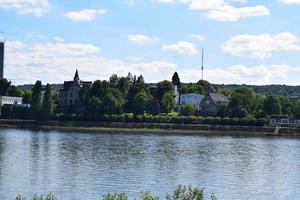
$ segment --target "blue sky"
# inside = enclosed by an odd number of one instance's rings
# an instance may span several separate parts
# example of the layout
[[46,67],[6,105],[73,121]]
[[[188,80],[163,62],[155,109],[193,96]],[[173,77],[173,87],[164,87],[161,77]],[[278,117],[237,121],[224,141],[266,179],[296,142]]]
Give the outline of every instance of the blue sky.
[[300,85],[300,80],[298,74],[300,70],[300,30],[297,25],[300,19],[300,0],[267,0],[263,1],[251,0],[123,0],[0,0],[0,31],[4,31],[1,38],[6,40],[5,76],[16,84],[31,83],[38,79],[44,82],[58,83],[71,79],[77,67],[83,80],[108,79],[111,74],[125,75],[129,72],[139,75],[143,74],[147,82],[153,82],[171,78],[172,74],[177,70],[183,82],[193,82],[201,79],[201,49],[205,48],[205,78],[212,83],[276,84]]

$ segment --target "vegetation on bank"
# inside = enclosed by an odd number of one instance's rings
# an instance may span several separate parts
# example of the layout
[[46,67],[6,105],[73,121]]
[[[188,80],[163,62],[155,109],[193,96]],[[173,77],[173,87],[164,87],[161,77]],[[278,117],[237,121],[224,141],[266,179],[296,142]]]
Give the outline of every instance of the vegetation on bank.
[[[166,196],[166,200],[204,200],[204,189],[194,188],[191,186],[179,185],[175,191],[171,194],[167,194]],[[110,194],[111,193],[104,195],[99,199],[104,200],[128,200],[126,193],[118,193]],[[159,200],[159,197],[151,194],[151,193],[146,191],[142,191],[140,194],[140,200]],[[33,198],[33,200],[58,200],[54,195],[50,194],[46,195],[45,199],[42,195],[39,196],[35,194]],[[20,195],[18,195],[15,200],[26,200],[25,198]],[[213,193],[210,198],[212,200],[217,200],[217,199]]]
[[[177,123],[192,124],[196,123],[228,125],[254,125],[258,126],[267,125],[269,116],[276,115],[292,118],[300,118],[300,101],[293,101],[289,98],[285,96],[273,95],[262,95],[247,87],[241,87],[231,90],[213,85],[206,81],[202,80],[192,84],[181,84],[178,73],[173,74],[172,81],[165,80],[158,83],[153,87],[145,83],[143,76],[136,77],[129,74],[125,77],[120,77],[116,75],[112,75],[108,81],[104,80],[96,80],[92,84],[83,86],[79,92],[79,100],[81,111],[78,113],[78,106],[68,107],[63,112],[58,109],[58,91],[53,89],[48,83],[46,87],[43,87],[41,81],[37,81],[32,90],[19,90],[5,79],[0,80],[0,95],[4,95],[19,96],[23,97],[23,103],[31,104],[30,110],[26,110],[17,108],[2,108],[2,118],[34,119],[43,120],[84,120],[95,121],[128,122]],[[196,93],[204,95],[212,91],[230,96],[230,101],[228,106],[221,107],[215,115],[211,116],[204,116],[192,105],[176,105],[173,89],[174,84],[178,87],[180,94],[191,93]],[[178,113],[174,116],[169,114],[174,112]]]
[[[97,122],[106,122],[139,123],[154,123],[187,124],[195,124],[218,125],[242,126],[264,126],[269,124],[269,120],[266,118],[250,118],[252,117],[244,118],[235,118],[223,117],[225,118],[218,117],[214,117],[192,116],[179,116],[175,114],[163,114],[155,115],[147,114],[135,115],[126,113],[128,114],[116,115],[109,115],[105,114],[96,119],[92,120]],[[91,119],[88,119],[83,116],[71,115],[66,115],[62,113],[55,115],[53,119],[59,121],[92,121]]]

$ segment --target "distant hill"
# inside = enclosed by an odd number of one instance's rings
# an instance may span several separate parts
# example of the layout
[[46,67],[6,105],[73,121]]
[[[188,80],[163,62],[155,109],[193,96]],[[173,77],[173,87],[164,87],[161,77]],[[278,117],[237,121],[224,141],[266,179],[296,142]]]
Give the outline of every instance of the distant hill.
[[278,85],[265,85],[261,86],[253,85],[243,85],[231,84],[227,85],[221,84],[223,85],[217,84],[214,85],[220,88],[227,88],[231,90],[234,90],[241,87],[246,86],[251,88],[257,93],[259,93],[265,95],[272,95],[270,94],[276,95],[280,95],[292,97],[295,96],[300,96],[300,86],[296,86]]
[[[34,85],[32,84],[27,84],[25,85],[19,85],[18,84],[17,89],[22,90],[30,90],[32,89]],[[61,87],[62,89],[63,84],[51,84],[52,88],[58,91],[60,90]],[[45,87],[45,86],[46,85],[42,86]]]

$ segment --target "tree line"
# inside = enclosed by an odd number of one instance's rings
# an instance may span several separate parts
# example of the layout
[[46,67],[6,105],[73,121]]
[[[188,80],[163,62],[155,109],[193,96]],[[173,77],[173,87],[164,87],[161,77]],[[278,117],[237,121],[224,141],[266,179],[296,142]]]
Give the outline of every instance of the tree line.
[[[225,118],[265,118],[269,116],[283,116],[300,119],[300,101],[291,101],[288,97],[277,95],[264,95],[254,92],[250,87],[242,87],[232,90],[215,86],[204,80],[200,80],[196,83],[182,84],[176,71],[171,80],[164,80],[155,84],[146,84],[142,75],[137,77],[129,73],[127,76],[121,77],[113,75],[107,80],[97,80],[90,84],[84,84],[80,90],[78,96],[79,96],[80,104],[84,109],[83,113],[78,114],[88,120],[95,120],[99,119],[105,115],[119,115],[131,113],[137,115],[149,114],[154,116],[163,113],[167,114],[175,111],[180,116],[193,116],[197,115],[196,107],[192,105],[177,105],[175,100],[174,87],[176,85],[180,94],[191,93],[195,93],[205,95],[211,92],[215,92],[229,96],[230,101],[228,106],[221,107],[218,112],[216,117]],[[56,112],[59,93],[48,84],[44,87],[41,81],[37,81],[31,90],[19,90],[5,79],[0,79],[0,95],[5,96],[14,96],[23,97],[23,103],[30,104],[30,109],[26,118],[47,120],[52,119],[61,114]],[[62,113],[65,115],[77,115],[71,112],[69,113]]]

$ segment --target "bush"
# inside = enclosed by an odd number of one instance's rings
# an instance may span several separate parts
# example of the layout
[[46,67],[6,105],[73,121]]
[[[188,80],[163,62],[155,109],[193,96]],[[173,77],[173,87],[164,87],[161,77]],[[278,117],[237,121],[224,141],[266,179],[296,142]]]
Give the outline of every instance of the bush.
[[142,191],[140,197],[141,200],[159,200],[159,197],[157,196],[153,196],[149,193],[151,192],[148,192]]
[[181,105],[179,111],[180,109],[180,115],[185,116],[191,116],[195,114],[196,110],[196,106],[194,105],[189,104],[187,105]]
[[228,117],[224,117],[226,118],[222,118],[221,123],[224,125],[229,125],[231,121],[232,120]]
[[126,194],[124,193],[120,193],[110,194],[110,193],[106,195],[103,195],[102,200],[128,200],[128,198]]
[[191,186],[187,186],[179,185],[177,189],[176,189],[172,195],[167,195],[167,200],[204,200],[204,194],[203,189],[193,188]]
[[[42,195],[40,196],[39,197],[36,193],[33,198],[33,200],[57,200],[57,199],[54,195],[50,194],[47,195],[45,199],[44,199]],[[23,197],[20,195],[19,195],[14,199],[17,200],[25,200],[25,197]]]
[[231,125],[239,125],[239,123],[240,119],[238,118],[232,118],[231,121]]

